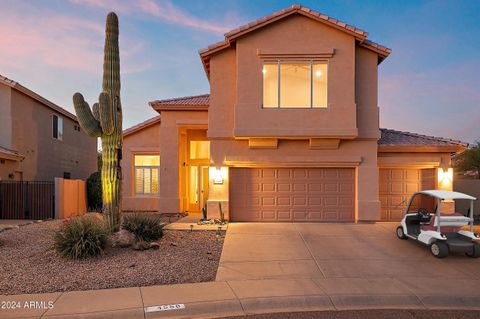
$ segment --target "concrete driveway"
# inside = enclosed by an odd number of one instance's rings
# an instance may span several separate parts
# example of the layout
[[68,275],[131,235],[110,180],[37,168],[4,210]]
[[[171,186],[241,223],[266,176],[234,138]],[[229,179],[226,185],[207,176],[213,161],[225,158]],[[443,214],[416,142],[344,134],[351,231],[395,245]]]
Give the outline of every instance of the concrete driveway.
[[369,278],[388,277],[403,280],[407,277],[421,277],[427,280],[438,280],[444,278],[480,279],[480,259],[471,259],[462,254],[452,254],[444,259],[434,258],[426,247],[409,240],[404,241],[397,239],[395,233],[396,223],[354,224],[249,223],[231,223],[228,229],[217,275],[217,281],[250,279],[279,278]]
[[[316,287],[329,296],[336,309],[341,309],[343,305],[364,307],[368,306],[397,308],[424,307],[433,309],[458,308],[472,308],[480,299],[480,259],[471,259],[462,254],[453,254],[444,259],[438,259],[432,256],[427,247],[418,244],[411,240],[398,240],[395,234],[396,223],[362,224],[299,224],[231,223],[228,229],[217,275],[216,281],[228,281],[234,290],[243,285],[249,288],[249,294],[259,294],[257,282],[277,283],[276,288],[289,291],[301,287],[302,291],[310,286]],[[275,294],[270,289],[267,294]]]

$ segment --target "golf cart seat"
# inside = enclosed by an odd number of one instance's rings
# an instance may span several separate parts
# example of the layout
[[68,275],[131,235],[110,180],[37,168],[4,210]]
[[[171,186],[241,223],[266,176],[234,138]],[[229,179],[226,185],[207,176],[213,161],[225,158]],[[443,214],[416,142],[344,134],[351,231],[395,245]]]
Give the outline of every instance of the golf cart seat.
[[[451,214],[442,214],[440,217],[440,230],[442,233],[457,232],[462,228],[460,227],[467,225],[470,219],[462,214],[460,213],[456,212]],[[421,230],[426,231],[437,231],[438,224],[436,220],[437,215],[433,215],[430,220],[429,224],[421,225]]]

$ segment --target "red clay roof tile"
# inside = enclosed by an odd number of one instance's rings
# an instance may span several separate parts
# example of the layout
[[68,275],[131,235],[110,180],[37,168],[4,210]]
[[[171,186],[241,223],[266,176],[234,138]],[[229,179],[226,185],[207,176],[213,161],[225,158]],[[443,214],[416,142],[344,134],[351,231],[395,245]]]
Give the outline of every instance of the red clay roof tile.
[[458,140],[448,139],[447,138],[430,136],[414,133],[381,128],[381,137],[378,141],[378,146],[434,146],[439,147],[445,146],[449,147],[454,146],[466,147],[469,145]]
[[[359,40],[361,46],[365,47],[374,51],[380,55],[380,62],[390,54],[392,50],[368,40],[367,40],[368,32],[360,29],[341,21],[306,7],[297,4],[291,6],[275,12],[271,14],[248,23],[231,30],[224,34],[225,38],[223,41],[211,45],[204,49],[200,49],[199,53],[202,59],[207,76],[209,76],[209,55],[222,49],[229,47],[232,42],[234,42],[237,37],[275,21],[282,15],[287,16],[291,14],[298,13],[318,20],[322,20],[328,24],[352,35]],[[369,43],[364,44],[366,41]]]
[[149,103],[152,107],[157,106],[208,106],[209,104],[209,94],[205,94],[201,95],[190,96],[175,98],[160,100],[153,101]]

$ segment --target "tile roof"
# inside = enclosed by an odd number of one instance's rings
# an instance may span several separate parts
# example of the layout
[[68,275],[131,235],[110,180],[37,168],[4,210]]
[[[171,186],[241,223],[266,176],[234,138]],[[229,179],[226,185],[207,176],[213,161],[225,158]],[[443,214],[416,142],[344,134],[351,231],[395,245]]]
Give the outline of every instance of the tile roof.
[[19,160],[24,158],[24,156],[20,155],[18,152],[18,151],[13,150],[0,146],[0,158],[4,158],[16,160]]
[[331,17],[319,12],[297,4],[293,5],[251,22],[234,29],[224,34],[225,38],[224,40],[211,45],[206,48],[198,50],[206,71],[209,75],[209,56],[214,53],[229,47],[235,39],[247,33],[262,27],[280,19],[296,13],[306,16],[326,24],[349,34],[355,37],[359,41],[360,45],[376,52],[380,57],[380,62],[387,57],[391,53],[391,49],[366,39],[368,35],[368,32]]
[[469,143],[466,143],[456,140],[439,137],[430,136],[414,133],[382,128],[380,129],[381,133],[381,137],[378,141],[379,146],[421,146],[446,147],[467,147]]
[[124,130],[123,131],[123,135],[124,137],[134,133],[140,130],[156,123],[160,123],[161,122],[161,118],[160,115],[158,115],[154,117],[128,128]]
[[25,87],[19,83],[0,74],[0,83],[2,83],[21,92],[26,95],[36,100],[44,105],[73,120],[78,122],[76,116],[63,108],[48,100],[36,93]]
[[269,15],[256,20],[249,23],[241,26],[230,31],[225,34],[225,38],[231,38],[237,36],[245,31],[261,25],[271,20],[289,13],[300,11],[313,16],[324,21],[325,22],[349,32],[353,33],[364,38],[368,36],[368,33],[365,31],[333,18],[321,13],[298,4],[294,4],[291,6],[275,12]]
[[158,111],[165,110],[205,110],[208,108],[210,95],[208,94],[204,94],[200,95],[190,96],[168,99],[151,101],[149,104],[151,107]]

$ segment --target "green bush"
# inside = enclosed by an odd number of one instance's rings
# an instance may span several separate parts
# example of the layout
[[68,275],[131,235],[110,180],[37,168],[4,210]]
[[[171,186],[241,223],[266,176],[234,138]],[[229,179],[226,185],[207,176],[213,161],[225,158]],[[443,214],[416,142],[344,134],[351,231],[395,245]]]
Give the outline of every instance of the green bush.
[[124,215],[123,219],[122,228],[127,230],[131,232],[135,235],[137,241],[143,241],[148,242],[155,241],[162,237],[163,233],[163,228],[164,226],[158,218],[154,217],[149,217],[145,215],[137,214],[131,215]]
[[62,227],[54,236],[54,243],[56,251],[61,255],[75,259],[97,256],[103,253],[108,241],[108,233],[106,228],[104,222],[95,218],[83,216],[64,221],[64,225]]
[[88,206],[90,211],[101,211],[102,207],[102,193],[101,176],[101,172],[99,171],[94,173],[89,176],[86,182],[87,186],[87,194]]

